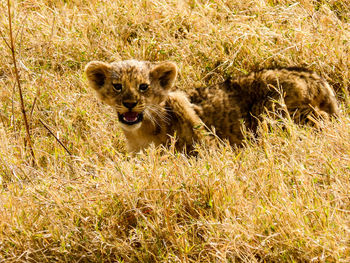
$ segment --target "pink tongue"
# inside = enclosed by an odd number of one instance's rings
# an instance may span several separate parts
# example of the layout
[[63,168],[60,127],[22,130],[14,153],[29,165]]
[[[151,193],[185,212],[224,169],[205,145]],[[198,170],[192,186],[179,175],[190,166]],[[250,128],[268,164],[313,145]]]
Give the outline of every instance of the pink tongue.
[[129,122],[133,122],[137,120],[138,116],[138,113],[134,112],[127,112],[125,113],[124,114],[124,119]]

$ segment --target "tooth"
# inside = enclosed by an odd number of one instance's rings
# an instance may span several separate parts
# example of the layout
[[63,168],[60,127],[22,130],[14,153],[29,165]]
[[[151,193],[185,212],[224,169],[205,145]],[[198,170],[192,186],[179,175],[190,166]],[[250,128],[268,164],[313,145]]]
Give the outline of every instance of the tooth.
[[124,121],[129,122],[134,122],[138,119],[136,118],[135,118],[131,120],[129,119],[130,120],[127,119],[123,116]]

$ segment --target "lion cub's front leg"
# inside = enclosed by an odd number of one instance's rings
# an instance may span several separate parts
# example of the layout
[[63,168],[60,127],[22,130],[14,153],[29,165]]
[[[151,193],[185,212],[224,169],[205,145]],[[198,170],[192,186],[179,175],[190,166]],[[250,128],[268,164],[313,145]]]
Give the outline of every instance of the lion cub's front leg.
[[168,134],[174,134],[176,137],[176,147],[178,150],[182,150],[185,148],[187,152],[191,151],[193,148],[193,143],[201,141],[205,139],[206,130],[203,122],[195,112],[192,105],[188,99],[185,93],[179,91],[175,91],[169,93],[165,106],[169,112],[168,112],[171,117],[172,122],[168,125]]

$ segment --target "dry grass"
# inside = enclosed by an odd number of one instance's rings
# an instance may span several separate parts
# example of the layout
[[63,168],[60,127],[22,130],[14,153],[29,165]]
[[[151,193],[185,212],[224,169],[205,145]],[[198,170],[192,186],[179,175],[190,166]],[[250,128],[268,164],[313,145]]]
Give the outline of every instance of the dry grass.
[[[345,1],[284,1],[256,0],[248,2],[236,0],[202,1],[198,0],[178,1],[91,1],[27,0],[13,2],[17,51],[21,80],[37,163],[36,167],[31,167],[29,151],[24,145],[25,129],[22,119],[10,52],[2,40],[0,46],[0,262],[281,262],[350,262],[350,128],[348,87],[350,82],[350,4]],[[131,158],[125,154],[123,137],[117,126],[116,116],[107,107],[98,102],[87,86],[81,71],[89,60],[111,61],[130,58],[145,60],[171,60],[177,63],[181,71],[177,84],[180,89],[189,89],[198,83],[203,85],[220,81],[228,74],[242,74],[261,67],[302,65],[320,73],[335,87],[342,105],[342,113],[338,121],[324,124],[320,132],[288,123],[272,123],[261,127],[258,141],[248,137],[245,148],[234,149],[224,144],[213,150],[199,144],[199,157],[186,157],[171,150],[150,148],[144,153]],[[5,1],[0,1],[0,30],[8,41],[8,20]],[[66,152],[40,121],[44,122],[73,155]]]

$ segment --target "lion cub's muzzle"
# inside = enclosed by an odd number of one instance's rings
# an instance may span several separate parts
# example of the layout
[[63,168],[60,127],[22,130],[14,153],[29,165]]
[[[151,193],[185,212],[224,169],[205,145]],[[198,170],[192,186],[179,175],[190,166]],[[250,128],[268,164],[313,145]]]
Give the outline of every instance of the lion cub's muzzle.
[[136,105],[139,103],[135,102],[122,102],[123,106],[128,109],[128,111],[123,113],[119,113],[118,111],[118,117],[120,122],[129,125],[133,125],[139,123],[143,120],[143,114],[142,112],[140,113],[132,110],[136,107]]

